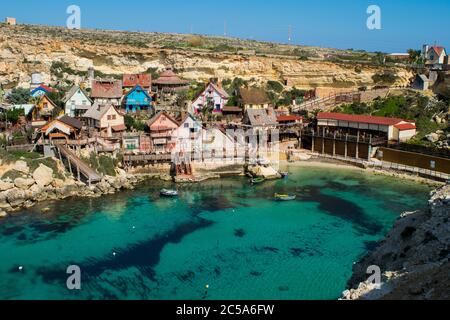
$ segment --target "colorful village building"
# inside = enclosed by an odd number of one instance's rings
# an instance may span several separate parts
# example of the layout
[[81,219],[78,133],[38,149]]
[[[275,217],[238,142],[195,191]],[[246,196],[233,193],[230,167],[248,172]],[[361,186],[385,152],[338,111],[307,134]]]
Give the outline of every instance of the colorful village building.
[[122,104],[125,109],[126,113],[133,113],[143,111],[153,113],[154,109],[152,103],[153,99],[145,89],[139,85],[137,85],[132,89],[124,96]]
[[115,105],[109,104],[105,105],[101,105],[95,102],[91,107],[83,116],[84,121],[89,128],[93,128],[99,131],[100,133],[105,134],[110,137],[115,133],[120,133],[126,130],[125,122],[124,121],[124,117],[118,110]]
[[232,138],[219,128],[209,128],[202,130],[202,160],[205,161],[219,162],[222,163],[227,160],[234,161],[235,157],[235,144]]
[[92,106],[93,102],[90,98],[85,91],[78,86],[73,86],[65,96],[62,100],[65,105],[65,114],[71,117],[80,117]]
[[281,125],[295,125],[302,124],[304,119],[302,116],[294,115],[279,115],[275,118],[277,118],[277,122]]
[[152,119],[148,121],[147,125],[149,129],[152,145],[152,151],[158,154],[162,154],[171,153],[174,149],[178,140],[173,139],[173,135],[175,131],[179,128],[179,123],[165,111],[162,111],[155,115]]
[[40,129],[41,134],[44,139],[46,138],[53,142],[60,140],[64,142],[68,142],[70,140],[75,140],[79,138],[83,125],[78,119],[74,118],[65,115],[57,119],[51,121],[45,125]]
[[441,46],[431,46],[425,45],[423,46],[422,55],[424,56],[425,60],[425,64],[430,65],[437,65],[444,64],[445,60],[446,55],[447,56],[445,48]]
[[124,74],[123,77],[123,91],[128,92],[137,86],[139,86],[145,90],[149,93],[151,92],[152,84],[152,79],[150,74]]
[[209,108],[214,113],[222,113],[223,109],[227,104],[230,98],[227,92],[221,87],[212,82],[209,82],[204,90],[193,100],[192,105],[192,112],[197,113],[201,113],[204,108]]
[[17,24],[16,18],[10,17],[6,17],[5,20],[5,22],[7,25],[14,26]]
[[43,126],[53,119],[54,113],[57,106],[47,95],[42,95],[44,96],[40,97],[34,108],[32,112],[32,126],[35,128],[39,128]]
[[319,135],[323,130],[330,132],[337,130],[345,134],[348,134],[360,137],[360,136],[371,137],[371,139],[377,137],[385,139],[387,141],[400,142],[404,142],[410,139],[416,135],[416,125],[414,121],[407,120],[396,118],[391,118],[374,116],[360,115],[353,115],[338,113],[324,113],[326,112],[317,114],[317,128]]
[[51,93],[55,91],[54,89],[48,86],[41,84],[30,92],[31,97],[38,98]]
[[122,88],[122,80],[93,80],[92,83],[91,99],[96,102],[100,105],[104,105],[111,104],[115,106],[119,106],[121,99],[123,95]]
[[[179,127],[173,132],[172,136],[172,140],[176,141],[176,146],[172,153],[176,155],[175,156],[174,162],[180,164],[184,163],[189,165],[191,161],[194,158],[198,160],[201,155],[202,136],[202,132],[203,128],[202,123],[198,120],[191,114],[187,113],[180,122]],[[184,174],[189,174],[190,170],[183,168]]]
[[147,154],[152,151],[152,147],[151,140],[150,136],[142,132],[125,132],[122,136],[122,145],[125,153],[130,153],[137,154],[142,153]]
[[160,74],[159,78],[153,81],[153,85],[157,88],[158,93],[170,93],[178,91],[185,90],[189,89],[189,81],[181,79],[178,75],[176,75],[172,68],[168,68]]
[[250,109],[268,109],[271,103],[270,99],[267,94],[263,89],[253,88],[240,88],[238,91],[238,102],[240,106],[244,108],[244,111]]

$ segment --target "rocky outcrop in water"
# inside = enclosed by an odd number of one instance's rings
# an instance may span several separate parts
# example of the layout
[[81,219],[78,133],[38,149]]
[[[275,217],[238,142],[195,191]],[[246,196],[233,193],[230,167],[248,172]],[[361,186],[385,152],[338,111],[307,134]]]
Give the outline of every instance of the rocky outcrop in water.
[[[446,185],[431,193],[428,210],[404,213],[396,223],[393,229],[376,250],[354,265],[354,273],[349,282],[349,290],[345,291],[342,298],[351,300],[372,299],[450,299],[450,284],[449,280],[450,270],[450,185]],[[379,266],[383,273],[381,287],[365,282],[369,276],[366,272],[368,267],[374,265]]]

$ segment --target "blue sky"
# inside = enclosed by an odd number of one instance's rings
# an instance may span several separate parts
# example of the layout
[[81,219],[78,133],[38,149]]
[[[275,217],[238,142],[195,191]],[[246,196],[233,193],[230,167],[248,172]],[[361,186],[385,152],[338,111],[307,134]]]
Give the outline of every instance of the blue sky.
[[[450,20],[448,16],[450,12],[450,1],[446,0],[311,0],[226,0],[222,1],[178,0],[163,1],[147,0],[122,1],[116,0],[69,0],[46,0],[34,1],[16,0],[7,2],[2,0],[1,16],[12,16],[17,18],[19,23],[43,24],[64,26],[67,18],[66,9],[71,3],[80,6],[82,13],[82,28],[96,28],[121,30],[187,33],[191,32],[202,34],[223,35],[225,22],[229,36],[251,39],[281,42],[287,42],[289,25],[292,26],[293,43],[346,49],[350,48],[389,52],[403,52],[412,47],[420,49],[423,43],[440,44],[450,48]],[[382,30],[368,30],[366,26],[367,15],[366,8],[373,3],[381,8],[382,18]]]

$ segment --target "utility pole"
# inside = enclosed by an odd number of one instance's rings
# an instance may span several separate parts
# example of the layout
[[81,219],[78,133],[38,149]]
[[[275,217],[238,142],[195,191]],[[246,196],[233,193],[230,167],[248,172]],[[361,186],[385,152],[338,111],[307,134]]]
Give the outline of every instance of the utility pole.
[[288,43],[291,44],[292,40],[292,25],[289,25],[288,30]]

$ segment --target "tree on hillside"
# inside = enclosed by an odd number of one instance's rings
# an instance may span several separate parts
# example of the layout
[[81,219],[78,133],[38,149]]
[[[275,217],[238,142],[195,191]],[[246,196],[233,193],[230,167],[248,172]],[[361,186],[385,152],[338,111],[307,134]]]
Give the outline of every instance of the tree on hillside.
[[423,60],[421,51],[419,50],[410,49],[406,52],[409,54],[409,61],[410,63],[419,64],[423,64]]
[[14,88],[8,97],[8,102],[12,104],[27,104],[30,100],[30,92],[28,89],[17,87],[19,88]]

